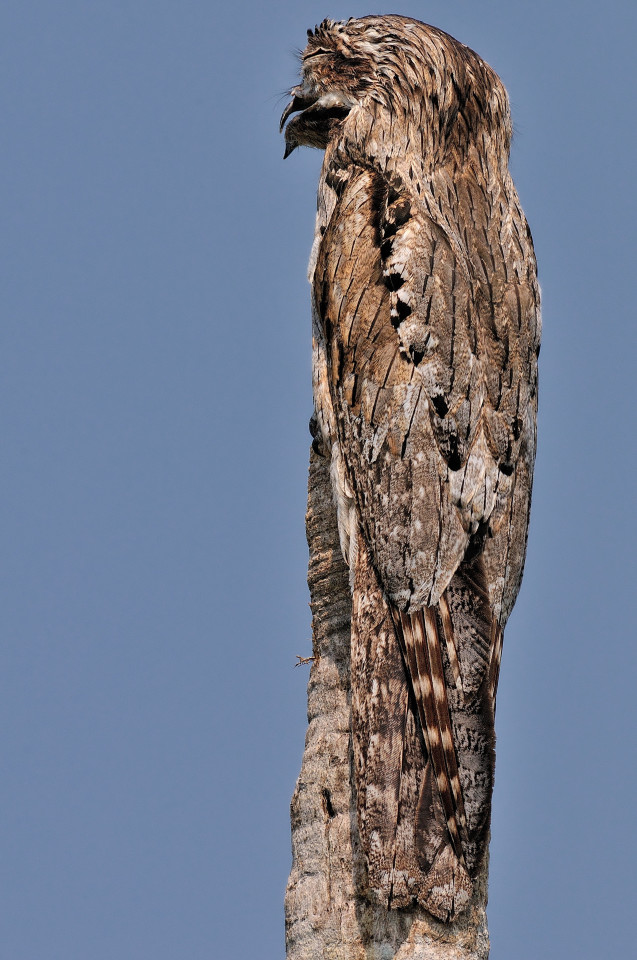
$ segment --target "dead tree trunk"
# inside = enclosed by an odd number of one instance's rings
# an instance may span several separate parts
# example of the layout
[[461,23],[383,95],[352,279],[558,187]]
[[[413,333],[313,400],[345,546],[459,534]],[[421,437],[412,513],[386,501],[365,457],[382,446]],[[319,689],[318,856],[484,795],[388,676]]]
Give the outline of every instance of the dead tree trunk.
[[348,573],[341,554],[327,460],[312,453],[310,459],[307,532],[310,553],[308,578],[313,618],[313,661],[308,688],[308,728],[302,767],[291,804],[293,860],[285,901],[287,960],[487,960],[489,949],[486,915],[488,862],[474,886],[474,898],[468,909],[452,924],[441,923],[417,905],[409,909],[387,911],[371,904],[365,895],[365,863],[359,843],[353,790],[350,691],[350,634],[351,600]]

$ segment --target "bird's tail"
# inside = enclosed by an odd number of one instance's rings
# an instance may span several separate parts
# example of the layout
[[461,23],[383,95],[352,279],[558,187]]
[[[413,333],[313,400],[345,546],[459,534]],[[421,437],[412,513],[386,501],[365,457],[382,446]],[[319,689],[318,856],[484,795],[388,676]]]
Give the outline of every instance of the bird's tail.
[[417,900],[440,919],[449,920],[467,906],[486,847],[494,767],[494,702],[502,633],[492,617],[480,557],[463,563],[437,605],[406,614],[387,603],[364,550],[357,560],[352,627],[353,738],[359,827],[367,859],[369,888],[377,900],[398,908]]

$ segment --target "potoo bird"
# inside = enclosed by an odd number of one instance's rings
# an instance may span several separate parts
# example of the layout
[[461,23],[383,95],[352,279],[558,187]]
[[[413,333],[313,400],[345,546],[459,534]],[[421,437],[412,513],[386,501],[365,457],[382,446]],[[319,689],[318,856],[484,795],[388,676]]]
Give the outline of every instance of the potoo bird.
[[438,29],[401,16],[372,16],[342,22],[324,21],[309,34],[302,58],[302,79],[283,115],[287,156],[300,144],[325,150],[318,190],[318,210],[311,262],[315,417],[321,450],[329,459],[342,550],[350,570],[353,607],[351,637],[352,733],[358,828],[367,864],[368,895],[390,908],[417,902],[445,921],[466,908],[487,847],[494,772],[494,713],[504,627],[518,593],[524,564],[536,439],[537,372],[540,332],[539,294],[532,238],[508,169],[511,125],[507,94],[497,75],[475,52]]

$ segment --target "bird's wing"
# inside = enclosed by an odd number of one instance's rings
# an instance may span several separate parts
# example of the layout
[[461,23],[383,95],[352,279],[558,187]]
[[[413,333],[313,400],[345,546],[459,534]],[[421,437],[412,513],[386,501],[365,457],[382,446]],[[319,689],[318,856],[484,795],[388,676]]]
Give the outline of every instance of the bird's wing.
[[[495,222],[477,179],[467,174],[453,178],[443,168],[423,187],[398,174],[384,177],[370,169],[354,168],[338,185],[338,196],[321,241],[313,277],[314,302],[326,348],[327,375],[339,440],[372,558],[388,597],[402,609],[436,603],[462,560],[472,539],[494,539],[487,560],[495,611],[512,588],[501,580],[520,581],[520,559],[503,555],[513,541],[524,546],[534,448],[536,362],[539,337],[539,307],[531,240],[516,197],[505,196],[512,214]],[[511,568],[507,576],[496,572],[501,563]]]

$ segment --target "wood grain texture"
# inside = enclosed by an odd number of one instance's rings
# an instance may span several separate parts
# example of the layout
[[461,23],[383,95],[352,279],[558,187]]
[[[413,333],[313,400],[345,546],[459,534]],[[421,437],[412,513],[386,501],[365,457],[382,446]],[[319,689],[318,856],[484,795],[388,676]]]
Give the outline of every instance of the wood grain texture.
[[368,900],[391,910],[416,902],[447,923],[469,906],[487,850],[495,758],[495,702],[504,628],[519,589],[525,556],[534,457],[540,318],[536,267],[531,236],[508,170],[511,125],[507,94],[495,73],[474,52],[437,29],[400,16],[323,23],[309,34],[302,60],[303,77],[284,116],[287,155],[302,143],[324,149],[310,277],[312,288],[315,416],[320,448],[328,460],[342,552],[347,564],[352,597],[351,662],[353,763],[359,836],[366,863]]
[[[308,575],[313,621],[313,661],[308,688],[308,726],[302,767],[291,804],[293,861],[285,900],[287,960],[476,960],[486,960],[490,949],[486,921],[487,865],[484,861],[468,908],[452,923],[442,923],[414,902],[400,910],[389,910],[369,898],[366,861],[359,836],[351,735],[351,622],[352,602],[348,570],[342,557],[328,461],[312,452],[310,460],[307,529],[310,558]],[[420,768],[419,744],[411,711],[414,775]],[[412,845],[405,841],[406,854]]]

